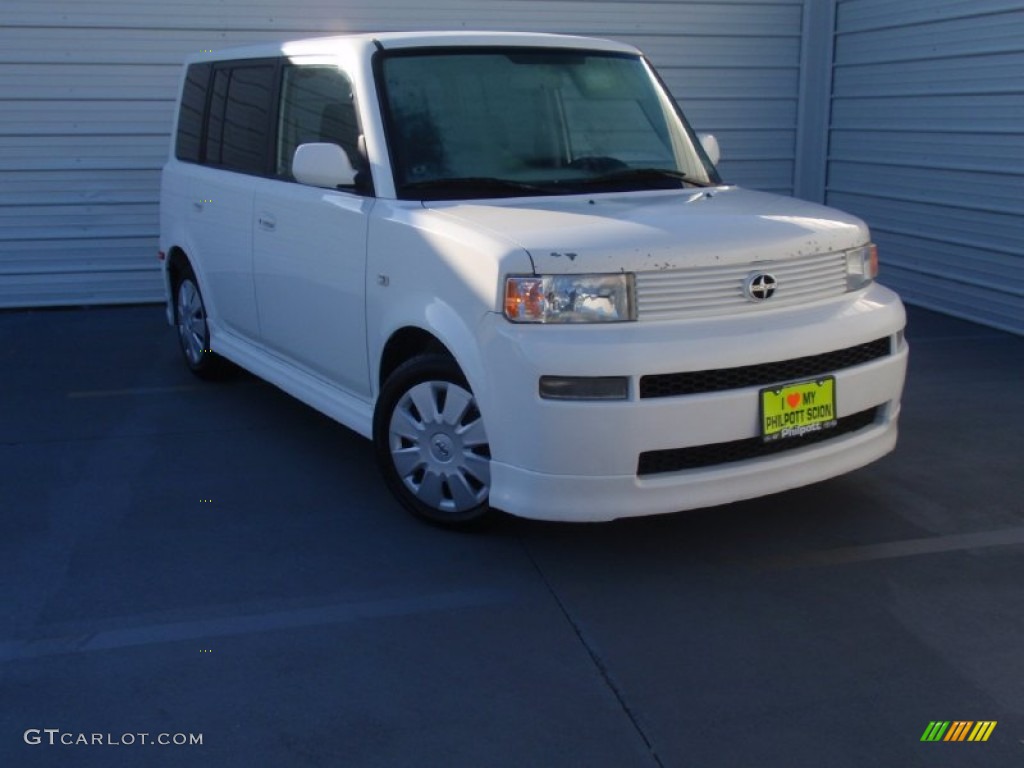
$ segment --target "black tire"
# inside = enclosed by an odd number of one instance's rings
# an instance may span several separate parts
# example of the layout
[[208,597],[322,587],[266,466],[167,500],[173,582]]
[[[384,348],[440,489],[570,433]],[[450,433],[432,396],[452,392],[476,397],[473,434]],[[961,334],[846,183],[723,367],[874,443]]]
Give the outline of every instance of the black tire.
[[173,286],[175,324],[179,345],[186,364],[192,373],[202,379],[210,380],[222,378],[229,372],[230,367],[226,360],[210,350],[210,336],[205,305],[196,277],[190,266],[185,266],[178,276]]
[[388,487],[405,508],[421,519],[447,527],[466,527],[483,521],[489,514],[490,452],[482,417],[464,375],[451,357],[441,354],[426,354],[411,359],[397,368],[384,383],[375,412],[373,434],[377,460]]

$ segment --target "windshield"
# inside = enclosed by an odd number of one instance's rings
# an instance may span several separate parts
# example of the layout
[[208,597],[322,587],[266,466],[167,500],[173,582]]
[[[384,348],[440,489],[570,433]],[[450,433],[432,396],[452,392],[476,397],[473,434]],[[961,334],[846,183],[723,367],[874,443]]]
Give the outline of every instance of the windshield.
[[703,186],[716,183],[719,178],[641,56],[556,49],[450,50],[387,54],[381,62],[381,93],[398,197],[405,199],[457,199]]

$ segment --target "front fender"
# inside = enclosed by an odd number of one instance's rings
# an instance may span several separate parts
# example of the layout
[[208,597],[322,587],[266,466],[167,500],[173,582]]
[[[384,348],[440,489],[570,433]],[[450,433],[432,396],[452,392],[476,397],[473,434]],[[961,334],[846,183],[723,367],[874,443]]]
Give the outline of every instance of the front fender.
[[[371,349],[371,370],[379,371],[384,350],[389,340],[396,334],[405,329],[413,328],[430,334],[447,349],[461,369],[476,397],[480,408],[485,415],[490,406],[490,395],[482,357],[480,353],[481,341],[480,336],[485,314],[469,318],[463,317],[454,307],[434,296],[423,296],[420,301],[403,301],[401,305],[391,306],[381,320],[380,333]],[[374,377],[374,400],[379,396],[380,382]]]

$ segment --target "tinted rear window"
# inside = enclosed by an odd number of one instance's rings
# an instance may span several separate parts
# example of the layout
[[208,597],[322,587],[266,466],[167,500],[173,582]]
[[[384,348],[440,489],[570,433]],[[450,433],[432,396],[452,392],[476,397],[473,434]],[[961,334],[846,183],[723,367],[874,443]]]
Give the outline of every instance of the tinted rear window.
[[208,107],[205,119],[205,131],[200,142],[204,150],[198,153],[198,162],[244,173],[265,175],[271,146],[271,117],[276,68],[274,64],[253,64],[249,62],[237,64],[215,64],[209,87]]
[[224,114],[221,163],[227,168],[243,172],[260,174],[265,172],[270,144],[270,112],[275,70],[274,66],[255,66],[251,67],[238,67],[232,70]]
[[212,66],[208,63],[190,65],[187,70],[179,113],[175,149],[177,159],[189,162],[199,162],[200,156],[203,116]]

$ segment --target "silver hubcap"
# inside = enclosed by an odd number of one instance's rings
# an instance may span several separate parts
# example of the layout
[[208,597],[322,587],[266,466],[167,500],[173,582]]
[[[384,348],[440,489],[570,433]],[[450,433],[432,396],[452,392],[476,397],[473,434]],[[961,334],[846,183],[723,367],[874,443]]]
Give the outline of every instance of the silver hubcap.
[[402,482],[422,503],[444,512],[457,513],[469,510],[485,502],[489,493],[490,474],[489,467],[490,457],[487,438],[482,418],[471,393],[457,384],[444,381],[431,381],[416,385],[403,395],[392,414],[389,430],[389,443],[393,463]]
[[192,365],[198,365],[204,353],[207,335],[206,317],[198,290],[192,281],[186,279],[179,286],[177,298],[177,310],[178,330],[184,352]]

